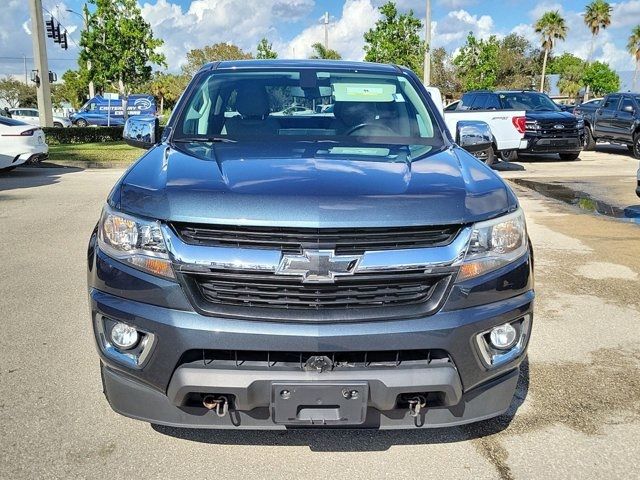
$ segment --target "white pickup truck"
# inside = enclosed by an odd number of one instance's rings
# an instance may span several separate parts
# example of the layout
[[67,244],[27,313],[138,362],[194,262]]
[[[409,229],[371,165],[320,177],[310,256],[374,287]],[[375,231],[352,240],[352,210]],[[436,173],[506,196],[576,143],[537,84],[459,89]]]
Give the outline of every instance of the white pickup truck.
[[457,142],[456,134],[458,123],[462,121],[481,121],[487,124],[493,138],[493,146],[492,151],[482,153],[479,157],[488,164],[492,164],[501,152],[527,148],[527,142],[524,138],[525,128],[525,111],[510,110],[506,111],[502,110],[456,111],[445,111],[440,90],[435,87],[425,87],[442,115],[449,130]]

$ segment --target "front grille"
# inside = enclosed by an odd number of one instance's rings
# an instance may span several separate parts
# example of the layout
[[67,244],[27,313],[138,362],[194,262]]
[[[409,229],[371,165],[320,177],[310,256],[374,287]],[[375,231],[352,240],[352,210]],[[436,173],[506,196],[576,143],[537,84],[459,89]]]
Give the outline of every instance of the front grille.
[[[577,127],[577,121],[564,123],[562,122],[546,122],[540,124],[540,129],[538,132],[542,137],[547,138],[575,138],[579,135],[579,131]],[[560,124],[565,127],[561,129],[557,129],[553,126]]]
[[223,305],[241,307],[314,310],[325,309],[352,309],[378,307],[388,307],[418,304],[428,301],[437,285],[449,275],[426,275],[423,270],[401,272],[364,274],[336,278],[335,283],[303,283],[296,277],[279,276],[272,273],[253,273],[233,271],[222,271],[205,275],[199,274],[189,275],[204,300],[211,305]]
[[320,358],[327,370],[378,368],[406,368],[432,366],[453,363],[446,351],[434,349],[430,350],[353,351],[349,352],[337,352],[333,351],[317,352],[283,351],[214,350],[209,349],[203,350],[198,349],[185,352],[182,357],[178,366],[185,365],[224,369],[248,369],[252,370],[273,369],[300,370],[314,370],[313,361]]
[[185,243],[197,245],[247,248],[278,249],[282,251],[299,252],[304,248],[332,248],[338,253],[348,253],[378,250],[430,247],[445,245],[451,242],[461,229],[460,225],[378,228],[306,228],[218,225],[173,223],[172,228]]

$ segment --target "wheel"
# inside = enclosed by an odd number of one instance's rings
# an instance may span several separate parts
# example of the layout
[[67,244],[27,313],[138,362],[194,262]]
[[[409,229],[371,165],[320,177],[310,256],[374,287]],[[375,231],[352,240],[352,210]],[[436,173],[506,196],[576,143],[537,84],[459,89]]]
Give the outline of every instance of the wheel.
[[518,160],[518,154],[517,150],[508,150],[502,152],[502,160],[508,162],[514,162]]
[[640,159],[640,132],[638,132],[634,137],[633,152],[634,156],[639,159]]
[[76,125],[79,127],[87,127],[88,125],[87,121],[81,118],[76,121]]
[[580,152],[575,152],[577,153],[563,153],[559,154],[561,160],[566,161],[573,161],[579,158]]
[[57,128],[61,128],[64,126],[59,122],[54,122],[53,125],[53,127]]
[[633,144],[629,145],[627,145],[628,150],[632,153],[634,152],[634,148],[635,148]]
[[585,125],[584,130],[584,135],[583,150],[587,151],[594,150],[595,148],[596,142],[592,134],[591,128],[589,126]]

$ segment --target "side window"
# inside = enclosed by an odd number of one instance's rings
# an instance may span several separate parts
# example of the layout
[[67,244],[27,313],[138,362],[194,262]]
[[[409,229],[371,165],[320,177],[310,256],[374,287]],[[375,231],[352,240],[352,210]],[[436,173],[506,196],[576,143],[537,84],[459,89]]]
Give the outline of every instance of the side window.
[[493,94],[489,94],[487,97],[487,101],[485,106],[484,108],[489,110],[490,109],[500,109],[500,103],[497,95]]
[[615,110],[617,107],[620,97],[619,95],[612,95],[608,97],[604,103],[602,108],[605,110]]
[[469,110],[471,107],[473,103],[476,96],[476,94],[468,93],[470,94],[464,94],[458,106],[458,110]]
[[37,117],[39,116],[37,110],[27,110],[27,115],[33,117]]
[[622,111],[624,111],[626,107],[631,107],[633,110],[634,106],[632,99],[627,97],[622,99],[622,102],[620,102],[619,110]]
[[88,111],[93,111],[97,110],[97,105],[95,102],[91,102],[88,107]]
[[472,105],[471,106],[471,110],[481,110],[485,109],[485,106],[488,98],[488,94],[478,94],[475,99]]

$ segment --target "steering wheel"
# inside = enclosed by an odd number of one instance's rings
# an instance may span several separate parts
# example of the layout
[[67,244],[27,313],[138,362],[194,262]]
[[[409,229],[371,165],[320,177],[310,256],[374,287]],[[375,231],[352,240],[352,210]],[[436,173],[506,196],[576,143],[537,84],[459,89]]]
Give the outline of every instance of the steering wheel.
[[371,128],[381,130],[385,133],[388,133],[394,136],[398,134],[395,131],[386,125],[369,123],[362,123],[355,126],[348,130],[345,134],[346,136],[352,135],[356,132],[363,129],[367,128]]

